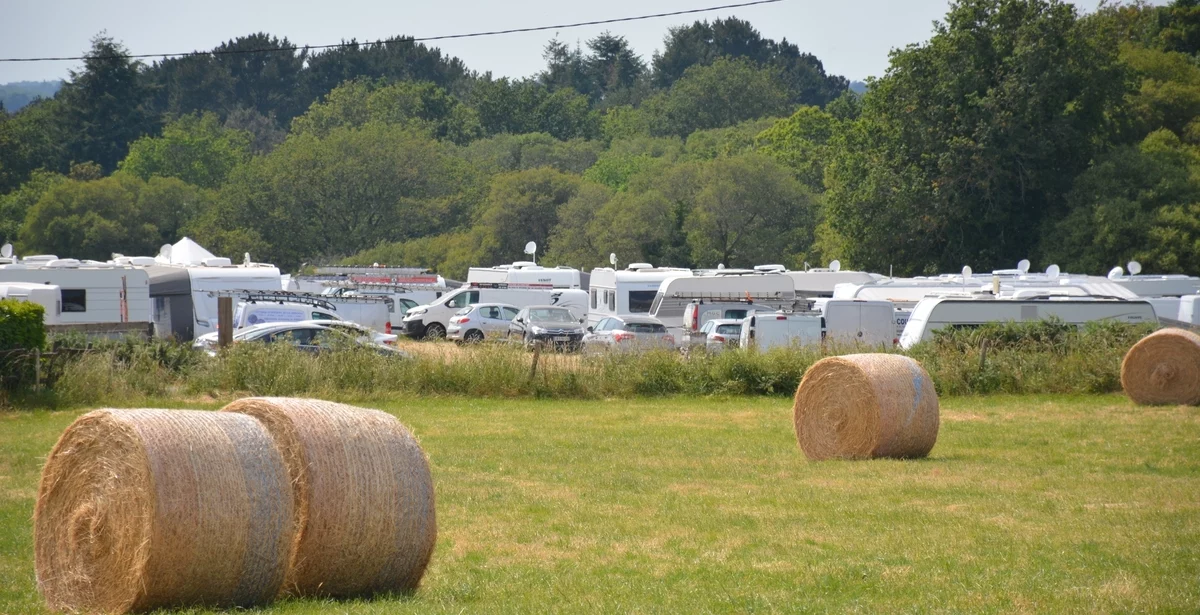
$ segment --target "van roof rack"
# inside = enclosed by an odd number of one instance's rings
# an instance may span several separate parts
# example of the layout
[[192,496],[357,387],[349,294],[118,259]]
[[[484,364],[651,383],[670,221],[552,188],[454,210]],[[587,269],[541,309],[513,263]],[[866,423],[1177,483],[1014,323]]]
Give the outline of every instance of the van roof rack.
[[386,267],[367,265],[357,265],[355,266],[330,266],[316,267],[315,270],[318,275],[328,275],[369,274],[392,274],[407,275],[430,274],[430,270],[426,268],[406,267]]
[[777,291],[773,293],[732,292],[674,292],[669,295],[670,298],[702,301],[709,300],[727,302],[739,302],[750,303],[756,300],[787,300],[788,298],[783,296],[782,291]]
[[437,284],[405,283],[395,282],[391,283],[385,282],[358,282],[347,280],[323,280],[321,285],[331,288],[360,289],[391,290],[451,290],[448,286]]
[[286,302],[303,304],[318,307],[332,311],[337,311],[335,303],[382,303],[389,304],[393,302],[392,298],[376,296],[346,296],[332,297],[324,295],[291,291],[269,291],[241,290],[239,291],[218,291],[215,295],[236,297],[249,302]]

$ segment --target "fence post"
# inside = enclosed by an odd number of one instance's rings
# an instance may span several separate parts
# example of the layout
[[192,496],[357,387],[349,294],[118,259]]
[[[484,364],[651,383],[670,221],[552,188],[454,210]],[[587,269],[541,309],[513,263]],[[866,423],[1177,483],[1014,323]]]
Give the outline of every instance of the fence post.
[[989,340],[986,339],[981,342],[981,353],[979,369],[981,373],[985,370],[986,364],[987,355],[989,347]]
[[41,361],[41,352],[40,348],[34,348],[35,376],[35,383],[34,388],[35,392],[40,392],[41,386],[41,374],[42,370]]
[[233,298],[228,296],[218,297],[218,347],[223,349],[228,347],[232,344],[233,328]]
[[529,379],[531,381],[535,378],[539,360],[541,347],[540,344],[535,344],[533,352],[533,356],[532,361]]

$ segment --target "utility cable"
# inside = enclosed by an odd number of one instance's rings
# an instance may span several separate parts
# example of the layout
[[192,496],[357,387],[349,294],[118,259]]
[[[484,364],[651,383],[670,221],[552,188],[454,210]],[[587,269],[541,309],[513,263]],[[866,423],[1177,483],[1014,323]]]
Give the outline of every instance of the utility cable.
[[358,42],[346,42],[325,45],[287,46],[266,48],[217,50],[202,52],[198,51],[170,53],[91,55],[63,57],[0,58],[0,62],[27,62],[70,61],[92,59],[129,59],[178,57],[194,55],[223,55],[278,52],[337,48],[384,44],[393,41],[425,42],[512,34],[519,33],[564,29],[643,20],[745,7],[782,2],[786,0],[755,0],[749,2],[629,17],[554,25],[414,38],[400,37],[395,39]]

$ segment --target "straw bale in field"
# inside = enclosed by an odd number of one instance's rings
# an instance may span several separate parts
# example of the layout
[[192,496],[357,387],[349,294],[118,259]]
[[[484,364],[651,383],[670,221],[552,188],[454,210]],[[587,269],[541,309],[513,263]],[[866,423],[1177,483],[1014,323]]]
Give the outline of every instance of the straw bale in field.
[[1121,367],[1121,383],[1124,390],[1135,403],[1146,405],[1200,405],[1200,335],[1181,329],[1162,329],[1151,334],[1141,340],[1130,349],[1123,359]]
[[249,414],[261,420],[276,439],[292,477],[296,529],[292,562],[284,587],[295,595],[344,597],[363,596],[389,591],[406,592],[416,588],[430,559],[436,538],[433,483],[427,459],[413,435],[394,417],[383,412],[316,400],[277,398],[247,398],[226,406],[223,411]]
[[823,359],[809,368],[797,389],[793,411],[795,429],[800,447],[810,460],[925,457],[935,444],[939,427],[939,408],[937,395],[929,375],[917,361],[904,356],[888,354],[857,354]]
[[143,409],[139,410],[98,410],[80,417],[62,434],[43,468],[34,517],[35,564],[38,587],[53,610],[116,613],[186,605],[253,606],[275,598],[284,580],[290,548],[292,509],[288,473],[278,449],[262,425],[249,417],[200,411]]

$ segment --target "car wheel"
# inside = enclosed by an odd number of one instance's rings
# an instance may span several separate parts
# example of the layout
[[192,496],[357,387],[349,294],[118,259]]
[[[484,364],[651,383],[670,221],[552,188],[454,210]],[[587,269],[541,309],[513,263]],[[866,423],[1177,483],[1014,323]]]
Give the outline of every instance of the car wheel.
[[438,323],[433,323],[427,326],[424,338],[432,340],[441,339],[445,338],[446,332],[445,327]]
[[484,335],[482,331],[478,330],[472,330],[467,332],[464,336],[464,341],[467,343],[481,343],[484,339]]

